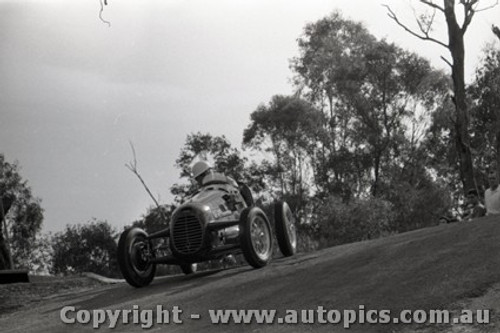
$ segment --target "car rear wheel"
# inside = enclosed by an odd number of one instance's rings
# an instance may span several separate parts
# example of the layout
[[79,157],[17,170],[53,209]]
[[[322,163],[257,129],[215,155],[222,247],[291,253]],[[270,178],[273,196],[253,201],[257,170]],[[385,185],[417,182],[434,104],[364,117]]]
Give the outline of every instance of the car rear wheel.
[[240,217],[239,227],[240,229],[240,242],[243,254],[248,263],[255,268],[260,268],[268,264],[271,258],[273,246],[273,241],[270,224],[264,212],[259,207],[245,208]]
[[135,287],[143,287],[149,285],[155,276],[156,270],[156,264],[152,264],[148,261],[151,256],[150,247],[146,238],[147,236],[146,232],[139,228],[131,228],[126,230],[121,234],[118,245],[118,262],[122,275],[129,284]]
[[278,243],[280,250],[285,257],[291,256],[295,254],[297,246],[296,224],[295,219],[292,212],[290,208],[286,202],[280,201],[275,204],[275,219],[276,235]]

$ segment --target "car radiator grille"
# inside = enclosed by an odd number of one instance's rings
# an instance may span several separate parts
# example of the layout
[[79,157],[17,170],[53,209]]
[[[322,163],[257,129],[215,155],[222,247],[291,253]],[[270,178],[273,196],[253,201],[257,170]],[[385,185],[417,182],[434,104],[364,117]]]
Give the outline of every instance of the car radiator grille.
[[180,254],[193,254],[201,249],[203,241],[203,229],[201,221],[189,210],[186,210],[181,212],[173,222],[172,237],[174,247]]

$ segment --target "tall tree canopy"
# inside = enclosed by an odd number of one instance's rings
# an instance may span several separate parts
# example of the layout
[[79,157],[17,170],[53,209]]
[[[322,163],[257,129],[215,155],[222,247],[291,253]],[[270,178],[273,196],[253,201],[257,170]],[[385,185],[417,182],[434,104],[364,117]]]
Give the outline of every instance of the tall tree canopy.
[[292,60],[292,68],[297,74],[295,81],[297,86],[306,98],[323,110],[325,117],[323,127],[327,134],[323,136],[322,149],[319,153],[323,168],[318,172],[329,190],[339,187],[343,193],[365,193],[368,188],[374,196],[378,195],[379,184],[384,175],[394,164],[403,165],[411,162],[413,151],[421,142],[425,128],[417,130],[416,126],[436,109],[441,101],[440,96],[448,89],[447,81],[442,74],[432,69],[428,61],[383,40],[378,40],[361,24],[344,19],[340,13],[336,12],[315,23],[307,25],[302,36],[299,40],[300,56]]
[[311,174],[316,158],[315,154],[317,146],[320,141],[319,137],[324,134],[322,126],[324,119],[324,115],[305,100],[292,96],[275,95],[267,105],[261,104],[251,115],[251,123],[245,130],[243,134],[243,146],[266,153],[259,167],[265,171],[268,190],[273,194],[286,197],[297,213],[303,211],[313,183],[313,178]]

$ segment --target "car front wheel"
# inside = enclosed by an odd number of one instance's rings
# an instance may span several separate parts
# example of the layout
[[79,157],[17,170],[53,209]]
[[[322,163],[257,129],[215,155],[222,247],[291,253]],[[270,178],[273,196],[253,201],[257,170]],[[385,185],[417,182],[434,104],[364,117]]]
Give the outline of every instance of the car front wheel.
[[126,230],[121,234],[118,245],[118,262],[122,275],[129,284],[135,287],[141,287],[149,285],[155,276],[156,270],[156,265],[149,262],[151,255],[149,243],[146,239],[147,235],[145,231],[139,228],[131,228]]
[[271,258],[273,246],[273,241],[270,224],[264,212],[259,207],[245,208],[240,217],[239,227],[240,229],[240,242],[243,254],[248,263],[255,268],[260,268],[268,264]]

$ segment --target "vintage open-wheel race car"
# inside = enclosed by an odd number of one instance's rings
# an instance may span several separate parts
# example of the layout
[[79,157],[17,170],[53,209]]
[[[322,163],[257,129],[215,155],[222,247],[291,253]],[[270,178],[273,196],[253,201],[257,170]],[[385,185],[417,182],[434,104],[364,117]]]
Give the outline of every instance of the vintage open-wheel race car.
[[[173,212],[168,226],[163,230],[148,235],[143,229],[135,227],[125,230],[121,235],[118,246],[118,263],[123,276],[129,284],[135,287],[142,287],[150,284],[154,278],[157,264],[178,265],[185,274],[193,273],[197,263],[242,253],[247,262],[255,268],[261,268],[270,262],[273,251],[273,237],[270,221],[262,209],[255,205],[250,190],[244,185],[236,187],[222,180],[208,181],[204,186]],[[297,250],[296,222],[290,208],[285,201],[278,201],[273,204],[276,236],[280,250],[284,256],[292,256]]]

